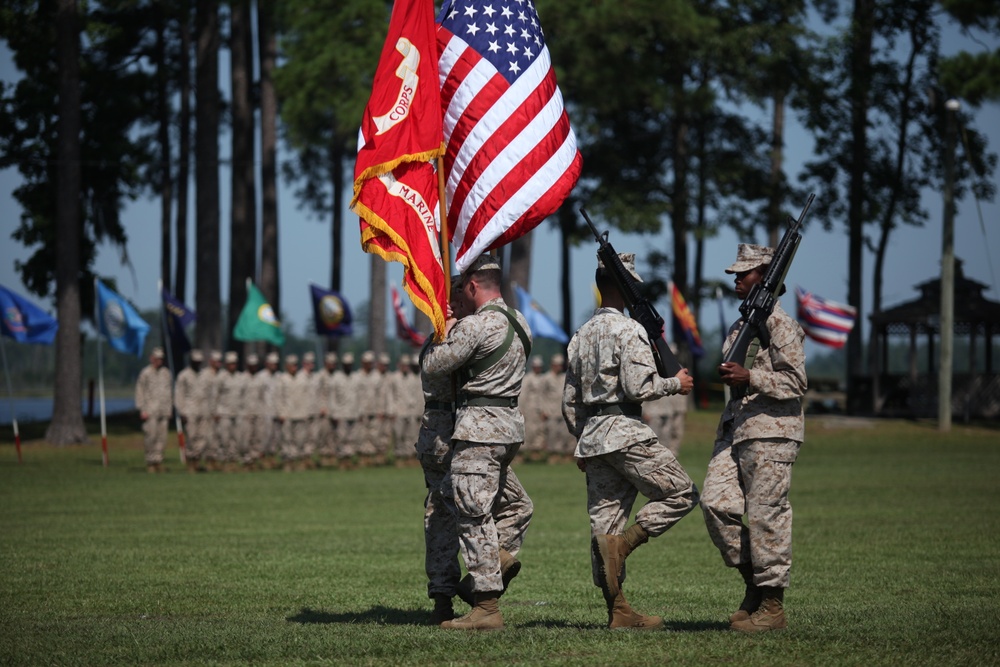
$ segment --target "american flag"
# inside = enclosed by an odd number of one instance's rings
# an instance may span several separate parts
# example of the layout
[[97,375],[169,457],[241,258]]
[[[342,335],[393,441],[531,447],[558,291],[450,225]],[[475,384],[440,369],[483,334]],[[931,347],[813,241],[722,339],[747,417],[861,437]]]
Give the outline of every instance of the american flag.
[[455,266],[462,272],[482,252],[508,243],[526,233],[559,208],[579,178],[582,160],[559,90],[535,7],[530,0],[446,0],[438,18],[439,68],[446,148],[445,165],[449,228],[456,251]]
[[798,319],[805,333],[816,341],[834,348],[840,348],[844,346],[856,320],[857,308],[818,297],[797,286],[796,290]]

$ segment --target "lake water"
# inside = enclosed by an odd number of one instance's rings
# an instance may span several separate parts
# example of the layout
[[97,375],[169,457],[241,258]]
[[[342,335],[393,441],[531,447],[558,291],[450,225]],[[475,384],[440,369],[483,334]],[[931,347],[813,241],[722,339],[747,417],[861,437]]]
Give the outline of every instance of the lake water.
[[[51,419],[53,407],[53,398],[13,398],[13,409],[19,423],[46,421]],[[105,409],[107,414],[112,414],[131,411],[135,409],[134,398],[105,398]],[[2,397],[0,401],[0,424],[12,424],[11,401],[9,397]],[[84,416],[89,416],[89,401],[83,399],[81,403]],[[99,416],[100,412],[99,400],[95,398],[93,404],[93,416]]]

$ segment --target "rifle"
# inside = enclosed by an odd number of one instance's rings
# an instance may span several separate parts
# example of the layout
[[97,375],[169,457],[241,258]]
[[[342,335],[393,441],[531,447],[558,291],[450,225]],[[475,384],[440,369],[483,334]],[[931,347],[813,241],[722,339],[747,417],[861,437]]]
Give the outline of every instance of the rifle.
[[609,231],[599,232],[583,207],[579,209],[594,234],[599,246],[598,255],[613,278],[623,298],[632,318],[636,320],[646,331],[651,343],[653,355],[659,375],[663,377],[673,377],[681,370],[682,366],[663,338],[664,321],[650,301],[641,295],[636,282],[624,265],[608,239]]
[[786,276],[802,238],[800,231],[804,219],[816,195],[810,194],[807,201],[798,218],[793,220],[789,215],[789,225],[776,249],[769,267],[762,280],[753,286],[739,308],[743,320],[734,342],[725,355],[723,363],[735,361],[745,367],[749,347],[754,338],[760,340],[760,349],[767,349],[770,343],[770,337],[766,325],[766,320],[772,313]]

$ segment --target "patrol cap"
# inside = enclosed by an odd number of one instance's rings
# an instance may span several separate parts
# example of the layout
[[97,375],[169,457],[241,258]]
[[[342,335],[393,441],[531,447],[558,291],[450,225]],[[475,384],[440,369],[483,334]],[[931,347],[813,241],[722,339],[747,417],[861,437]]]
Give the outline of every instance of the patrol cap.
[[400,367],[411,364],[411,357],[407,354],[401,354],[398,360],[397,365]]
[[162,347],[155,347],[152,349],[151,356],[152,358],[161,359],[161,360],[165,358],[165,354]]
[[553,365],[561,365],[565,363],[565,358],[563,354],[557,353],[552,356],[550,362]]
[[246,358],[247,365],[259,365],[260,362],[259,357],[256,353],[250,353]]
[[194,362],[203,362],[204,358],[203,352],[199,349],[195,349],[190,351],[190,360]]
[[324,362],[327,364],[336,364],[338,358],[336,352],[327,352],[324,357]]
[[736,262],[724,271],[728,274],[742,273],[750,271],[762,265],[770,264],[773,258],[774,250],[770,247],[752,244],[744,244],[742,243],[738,245]]
[[455,274],[451,276],[451,289],[453,293],[461,290],[462,286],[462,274]]
[[533,368],[536,367],[542,367],[543,363],[542,357],[538,355],[534,355],[531,360],[531,364]]
[[[631,276],[638,282],[643,282],[642,278],[638,274],[635,267],[635,253],[618,253],[618,256],[624,266]],[[601,271],[605,271],[605,266],[599,255],[597,268]]]
[[345,352],[341,358],[341,362],[346,365],[352,365],[355,361],[354,355],[350,352]]
[[390,364],[390,356],[386,353],[382,353],[378,355],[377,360],[379,364],[386,365]]
[[275,364],[280,363],[280,355],[276,352],[271,352],[267,354],[265,361],[268,363],[273,363]]
[[302,359],[303,363],[315,363],[315,353],[310,351],[306,351],[303,355]]
[[373,363],[375,360],[375,355],[373,351],[369,350],[363,352],[361,356],[361,363]]
[[294,354],[288,354],[285,358],[285,364],[293,364],[297,365],[299,361],[298,355]]
[[493,270],[501,271],[501,267],[497,258],[489,254],[482,254],[473,261],[463,274],[465,276],[471,275],[480,271]]
[[233,351],[227,351],[224,356],[224,363],[229,364],[233,363],[234,364],[239,362],[239,357],[237,352]]
[[222,361],[223,356],[221,352],[217,350],[210,351],[210,361]]

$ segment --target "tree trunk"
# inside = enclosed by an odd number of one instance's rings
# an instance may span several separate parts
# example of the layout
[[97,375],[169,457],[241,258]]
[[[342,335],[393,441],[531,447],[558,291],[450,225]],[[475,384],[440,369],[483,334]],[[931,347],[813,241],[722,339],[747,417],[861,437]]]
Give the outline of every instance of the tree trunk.
[[[343,146],[338,144],[335,139],[330,151],[330,166],[332,197],[332,219],[331,232],[332,236],[331,289],[338,292],[342,291],[343,243],[344,176],[344,155]],[[383,278],[383,292],[385,287]]]
[[370,255],[371,269],[371,291],[369,321],[369,348],[377,354],[387,352],[386,331],[386,310],[387,262],[377,255]]
[[227,349],[237,349],[241,344],[232,338],[232,330],[247,299],[246,279],[256,279],[256,239],[254,145],[254,117],[252,99],[253,66],[251,13],[249,0],[234,0],[231,4],[231,20],[230,35],[232,143],[231,182],[230,268],[227,339]]
[[852,136],[848,218],[849,234],[849,258],[848,303],[857,308],[859,315],[859,326],[855,326],[849,334],[847,344],[847,412],[854,415],[860,407],[861,398],[857,381],[863,370],[863,346],[860,322],[863,318],[862,282],[863,240],[865,217],[865,179],[867,171],[867,130],[868,99],[871,83],[871,63],[874,5],[874,0],[855,0],[851,46],[851,118]]
[[[674,265],[673,280],[682,293],[686,293],[688,276],[687,237],[689,200],[687,180],[690,168],[690,156],[688,142],[688,134],[689,128],[683,107],[679,107],[674,121],[673,142],[673,160],[674,181],[671,199],[672,206],[671,221],[673,236],[673,257]],[[684,96],[683,83],[683,75],[675,85],[678,100]]]
[[[161,265],[160,278],[165,289],[172,291],[171,271],[172,231],[172,169],[170,138],[170,100],[167,89],[167,83],[169,75],[166,54],[165,36],[166,24],[163,5],[156,5],[156,45],[155,50],[157,86],[158,122],[158,140],[160,152],[161,243]],[[163,340],[164,345],[169,343]]]
[[46,439],[53,444],[62,445],[85,442],[87,438],[81,409],[80,288],[80,205],[81,171],[80,154],[81,104],[79,58],[79,26],[76,0],[60,0],[57,12],[57,57],[59,76],[58,164],[57,168],[58,194],[56,205],[56,302],[59,325],[56,340],[56,367],[54,390],[53,416],[46,433]]
[[221,344],[220,301],[220,272],[219,149],[218,144],[220,107],[218,79],[218,59],[219,43],[218,6],[213,2],[198,2],[196,8],[197,54],[196,61],[196,136],[195,140],[196,194],[196,228],[197,232],[196,275],[197,346],[207,350],[215,348]]
[[277,99],[273,79],[277,49],[273,21],[273,5],[271,0],[258,0],[258,45],[260,62],[261,154],[261,187],[262,191],[261,214],[261,253],[260,288],[277,315],[281,317],[278,241],[277,166]]
[[511,243],[509,249],[508,284],[509,298],[508,302],[516,307],[517,300],[510,285],[515,284],[525,290],[529,290],[533,231],[529,232]]
[[573,326],[572,303],[571,258],[571,240],[575,224],[574,216],[575,202],[570,198],[560,207],[557,214],[560,228],[560,290],[562,299],[562,329],[570,335],[576,330]]
[[191,93],[190,72],[191,41],[190,8],[187,2],[182,2],[180,13],[180,32],[179,93],[180,97],[179,114],[179,140],[177,190],[177,205],[175,229],[176,249],[174,288],[173,295],[186,304],[186,287],[188,248],[188,199],[190,155],[190,130],[191,120],[190,97]]
[[781,210],[784,192],[782,188],[783,180],[783,142],[786,90],[777,88],[772,96],[773,104],[771,147],[771,165],[769,179],[770,186],[769,193],[767,225],[768,225],[768,245],[773,248],[777,247],[780,237],[783,233],[782,227],[783,217]]

